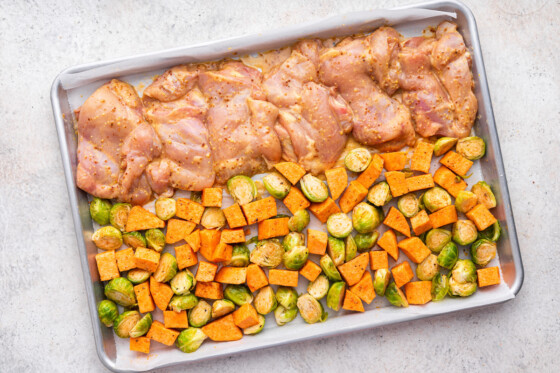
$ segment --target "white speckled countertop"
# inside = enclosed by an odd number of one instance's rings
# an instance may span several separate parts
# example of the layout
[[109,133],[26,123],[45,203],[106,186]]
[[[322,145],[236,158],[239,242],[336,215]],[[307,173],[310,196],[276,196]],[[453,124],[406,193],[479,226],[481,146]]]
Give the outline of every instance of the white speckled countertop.
[[[0,372],[90,372],[106,371],[96,355],[80,266],[49,97],[51,83],[58,72],[71,65],[174,47],[299,23],[339,13],[372,8],[391,7],[408,2],[310,0],[304,1],[198,1],[166,2],[124,0],[120,1],[85,1],[80,5],[68,2],[0,1],[0,210]],[[560,282],[557,268],[560,261],[559,229],[560,137],[557,132],[560,121],[560,5],[559,1],[531,0],[513,2],[493,1],[467,1],[477,21],[526,274],[524,286],[515,300],[497,306],[245,354],[166,371],[214,371],[229,372],[252,371],[443,371],[557,371],[560,361]]]

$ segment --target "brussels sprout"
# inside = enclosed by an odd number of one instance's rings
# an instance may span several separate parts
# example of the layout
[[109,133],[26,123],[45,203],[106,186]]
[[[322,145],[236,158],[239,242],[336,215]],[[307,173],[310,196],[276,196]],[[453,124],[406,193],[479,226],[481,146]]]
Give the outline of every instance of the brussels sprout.
[[282,175],[276,172],[274,172],[267,175],[262,179],[264,186],[270,195],[278,199],[283,199],[287,196],[290,191],[291,187],[291,183]]
[[177,272],[175,276],[171,279],[170,284],[171,288],[176,295],[184,295],[189,294],[196,284],[195,276],[187,269],[182,271]]
[[289,309],[295,308],[296,306],[298,295],[294,288],[284,286],[280,286],[277,290],[276,295],[276,299],[279,305]]
[[438,269],[437,256],[433,254],[429,254],[421,263],[419,263],[416,269],[416,274],[419,280],[426,281],[432,280],[434,276],[438,273]]
[[345,262],[348,262],[356,257],[357,253],[357,246],[355,241],[352,235],[350,235],[345,238]]
[[425,203],[424,205],[423,197],[425,193],[423,191],[418,198],[418,204],[419,210],[426,210]]
[[250,260],[250,251],[245,244],[237,244],[233,246],[232,252],[232,256],[228,264],[229,266],[236,267],[248,267]]
[[142,247],[146,248],[147,246],[147,242],[141,232],[137,231],[132,231],[134,232],[129,232],[125,233],[122,235],[124,243],[129,246],[135,248]]
[[369,233],[374,231],[382,222],[384,217],[383,212],[380,208],[377,208],[365,202],[362,202],[355,206],[352,212],[352,225],[355,230],[359,233]]
[[452,234],[453,241],[460,245],[468,245],[472,243],[476,240],[478,236],[478,232],[476,226],[472,221],[460,219],[456,221],[453,225]]
[[474,263],[480,266],[486,266],[489,262],[495,258],[497,251],[497,244],[487,239],[479,239],[472,245],[470,250],[472,259]]
[[453,296],[466,297],[472,295],[477,290],[477,286],[476,282],[471,282],[461,283],[456,281],[451,277],[449,280],[449,286],[448,295]]
[[155,211],[157,217],[163,220],[168,220],[175,216],[176,212],[176,202],[173,198],[159,197],[155,202]]
[[127,278],[132,284],[137,285],[144,282],[148,280],[151,274],[151,273],[145,270],[139,269],[131,269],[127,274]]
[[458,193],[455,202],[455,206],[458,212],[465,213],[474,207],[478,203],[478,199],[476,195],[469,191],[463,190]]
[[341,280],[341,276],[331,258],[328,254],[326,254],[321,257],[319,264],[325,274],[328,278],[329,279],[333,281],[339,281]]
[[325,312],[321,303],[315,298],[309,294],[302,294],[297,300],[297,307],[301,316],[306,323],[312,324],[318,322],[322,322],[326,320],[329,314]]
[[296,308],[288,309],[282,306],[279,306],[275,309],[274,314],[277,325],[282,326],[292,321],[297,317],[298,309]]
[[163,232],[159,229],[155,228],[151,228],[153,229],[149,229],[145,232],[145,236],[148,247],[156,251],[156,252],[160,252],[164,249],[165,245],[165,236]]
[[288,251],[294,247],[299,246],[305,246],[305,236],[301,233],[293,232],[289,232],[284,238],[282,244],[285,251]]
[[312,202],[321,202],[325,201],[328,197],[328,189],[325,183],[316,177],[310,174],[306,174],[301,178],[300,183],[301,189],[304,195]]
[[448,151],[454,147],[458,140],[457,138],[445,137],[441,137],[443,138],[438,139],[434,145],[434,155],[436,156],[440,156],[447,152]]
[[253,300],[253,296],[247,286],[243,285],[230,285],[232,284],[226,286],[224,290],[224,297],[229,300],[236,304],[237,306],[241,306],[247,303],[251,303]]
[[260,290],[257,294],[254,299],[254,306],[256,310],[259,314],[265,315],[275,310],[278,304],[274,291],[271,286],[266,286]]
[[93,220],[100,225],[105,225],[109,224],[110,220],[109,216],[111,208],[111,202],[107,200],[101,199],[96,197],[91,201],[90,206],[90,214]]
[[493,225],[478,233],[478,238],[481,239],[487,239],[496,242],[498,241],[501,235],[501,227],[498,221],[496,221]]
[[391,279],[391,272],[387,269],[379,269],[375,271],[373,282],[374,289],[377,294],[381,296],[383,296]]
[[267,268],[274,268],[282,263],[283,256],[285,251],[278,239],[270,239],[257,242],[255,249],[252,250],[250,254],[250,261],[262,267]]
[[188,312],[188,321],[190,326],[199,328],[207,324],[211,318],[212,311],[212,307],[204,300],[199,300],[197,304],[192,308]]
[[385,293],[385,295],[388,301],[393,305],[399,307],[405,307],[405,308],[409,306],[408,302],[403,292],[398,288],[394,282],[391,282],[387,287]]
[[449,269],[453,268],[458,259],[458,248],[454,242],[448,242],[443,248],[439,254],[437,258],[437,263],[442,267]]
[[313,281],[308,284],[307,288],[307,292],[316,299],[319,300],[326,296],[329,289],[329,281],[327,277],[323,274],[321,274]]
[[288,222],[288,227],[291,232],[301,232],[306,228],[310,221],[310,216],[308,211],[304,209],[303,209],[296,211],[296,212],[292,217],[291,216]]
[[340,238],[344,238],[348,236],[352,230],[352,221],[346,214],[342,213],[336,213],[329,216],[327,220],[327,230],[333,237]]
[[327,251],[333,262],[335,266],[339,267],[338,266],[344,263],[345,259],[345,245],[343,240],[333,237],[328,236],[328,240]]
[[243,333],[246,335],[254,335],[260,333],[263,329],[265,325],[265,318],[262,314],[258,314],[258,324],[255,325],[247,328],[243,329]]
[[182,331],[181,331],[176,340],[176,345],[182,352],[187,353],[191,353],[196,351],[201,345],[207,337],[205,333],[201,329],[193,327],[190,327]]
[[219,299],[221,300],[217,300],[212,304],[211,313],[211,317],[215,319],[230,313],[234,311],[235,309],[235,305],[232,301],[225,299]]
[[193,202],[201,203],[202,199],[202,191],[191,191],[190,198]]
[[241,205],[247,204],[254,200],[257,196],[257,188],[255,184],[252,179],[246,176],[242,175],[238,175],[231,178],[227,181],[227,189],[233,200]]
[[419,202],[414,193],[408,193],[399,198],[397,205],[398,209],[405,217],[410,218],[417,214],[420,209]]
[[132,338],[137,338],[146,334],[150,328],[152,324],[153,320],[151,313],[148,313],[143,316],[129,332],[129,336]]
[[178,266],[176,259],[171,253],[165,253],[161,255],[159,263],[157,268],[153,275],[155,280],[158,282],[167,282],[171,280],[175,276],[177,272]]
[[133,287],[132,283],[127,279],[123,277],[118,277],[108,282],[104,289],[104,293],[107,298],[124,307],[128,307],[136,305],[136,298]]
[[113,205],[110,211],[110,224],[114,227],[118,229],[124,233],[126,224],[131,207],[131,205],[127,203],[118,203]]
[[197,297],[193,294],[188,294],[184,295],[174,295],[168,305],[170,309],[176,312],[180,312],[184,310],[188,310],[191,309],[197,305],[199,301]]
[[344,163],[347,169],[353,172],[362,172],[368,167],[372,157],[370,153],[367,149],[363,148],[357,148],[350,151],[346,156],[344,160]]
[[477,197],[479,202],[486,206],[488,209],[496,207],[497,203],[496,199],[489,184],[484,181],[480,181],[472,186],[471,190]]
[[121,338],[130,338],[130,332],[138,322],[140,319],[140,315],[138,311],[125,311],[116,318],[114,322],[113,328],[117,336]]
[[327,294],[327,298],[326,302],[327,306],[335,311],[339,311],[342,305],[344,299],[346,287],[346,283],[342,281],[338,281],[333,283],[330,287]]
[[389,185],[386,181],[382,181],[373,186],[369,191],[367,197],[367,201],[378,207],[382,207],[392,200],[392,196]]
[[425,192],[423,196],[423,201],[425,206],[430,212],[434,212],[444,207],[451,205],[452,201],[451,197],[448,192],[443,189],[439,187],[433,187]]
[[444,246],[451,242],[452,237],[452,233],[446,229],[433,229],[428,232],[425,239],[425,243],[428,248],[432,251],[438,253],[442,250]]
[[477,280],[477,273],[475,264],[471,260],[465,259],[459,259],[456,263],[451,271],[450,280],[452,279],[459,283],[476,282]]
[[472,161],[477,160],[481,158],[485,155],[486,145],[483,139],[479,137],[475,136],[467,137],[458,140],[456,147],[456,152],[466,158]]
[[437,273],[432,280],[432,285],[431,289],[432,301],[439,301],[443,299],[447,295],[449,288],[449,284],[448,277],[444,274]]
[[111,226],[106,226],[98,229],[92,236],[92,240],[96,246],[100,249],[105,250],[115,250],[121,247],[123,241],[121,232],[117,229]]
[[359,252],[361,253],[369,251],[376,243],[379,237],[379,233],[377,231],[373,231],[375,232],[369,233],[357,234],[354,238],[358,251]]
[[290,249],[283,254],[283,263],[286,268],[290,270],[298,270],[302,268],[305,264],[308,258],[309,254],[308,248],[305,246],[295,246]]
[[209,229],[219,229],[223,227],[226,223],[226,219],[222,209],[218,207],[207,207],[204,211],[200,223],[204,228]]
[[119,314],[117,306],[113,301],[108,300],[104,300],[99,303],[97,308],[99,320],[106,326],[109,327],[113,326],[115,320]]

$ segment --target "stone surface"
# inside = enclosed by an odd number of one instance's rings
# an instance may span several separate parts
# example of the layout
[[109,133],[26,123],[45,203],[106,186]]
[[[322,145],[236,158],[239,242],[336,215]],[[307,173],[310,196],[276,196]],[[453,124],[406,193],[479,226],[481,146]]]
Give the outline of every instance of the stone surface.
[[[265,30],[355,10],[397,6],[399,1],[245,1],[164,2],[126,1],[52,2],[0,1],[0,234],[0,372],[106,371],[96,356],[80,266],[49,97],[50,86],[57,73],[70,65],[140,53]],[[560,121],[560,4],[556,1],[529,0],[509,2],[495,1],[467,1],[477,20],[526,273],[524,286],[516,299],[502,305],[282,347],[191,365],[188,370],[232,372],[247,371],[444,371],[555,371],[560,363],[559,347],[560,317],[558,229],[560,138],[557,132]],[[163,371],[185,371],[181,368]]]

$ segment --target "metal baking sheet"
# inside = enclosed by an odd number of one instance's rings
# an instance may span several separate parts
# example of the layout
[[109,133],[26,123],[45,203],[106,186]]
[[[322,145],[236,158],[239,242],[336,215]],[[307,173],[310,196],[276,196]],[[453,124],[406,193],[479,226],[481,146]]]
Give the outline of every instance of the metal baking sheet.
[[[388,11],[368,11],[337,16],[312,23],[269,32],[115,60],[82,65],[66,69],[54,81],[51,92],[51,98],[75,228],[97,351],[99,358],[106,367],[117,372],[142,371],[193,361],[198,361],[299,341],[328,336],[504,302],[515,297],[523,284],[523,269],[500,149],[479,42],[475,19],[469,9],[461,3],[453,1],[436,1],[398,8]],[[276,326],[272,315],[268,315],[265,331],[257,336],[251,336],[235,342],[217,343],[206,341],[196,353],[185,354],[176,349],[153,343],[150,358],[128,351],[128,340],[115,338],[112,329],[101,326],[97,318],[96,305],[103,297],[103,283],[99,280],[94,256],[98,251],[91,241],[91,235],[95,228],[90,218],[87,194],[76,187],[75,179],[77,142],[72,112],[98,87],[110,78],[120,78],[139,88],[150,83],[153,76],[172,66],[182,63],[200,62],[264,51],[288,45],[301,38],[341,36],[370,31],[382,25],[390,25],[406,36],[420,35],[427,26],[435,26],[444,19],[456,22],[473,56],[473,73],[475,81],[475,94],[479,102],[478,117],[474,127],[475,133],[487,141],[487,154],[473,169],[469,185],[483,178],[494,187],[498,205],[493,211],[505,230],[498,246],[498,256],[491,265],[500,265],[503,282],[499,286],[482,289],[467,299],[446,299],[442,302],[401,309],[389,306],[385,298],[377,297],[371,305],[366,305],[366,313],[331,312],[327,324],[306,325],[300,317],[283,327]]]

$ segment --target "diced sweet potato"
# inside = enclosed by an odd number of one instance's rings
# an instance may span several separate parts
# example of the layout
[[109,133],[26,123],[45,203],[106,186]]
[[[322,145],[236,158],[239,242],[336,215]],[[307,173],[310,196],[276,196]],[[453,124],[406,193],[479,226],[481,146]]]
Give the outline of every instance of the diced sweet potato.
[[484,204],[480,203],[467,212],[466,215],[476,226],[479,231],[481,231],[489,227],[494,224],[497,220]]
[[255,264],[250,264],[247,268],[247,285],[252,293],[268,285],[268,279],[265,273],[261,267]]
[[234,324],[240,328],[245,329],[258,324],[259,322],[257,313],[254,307],[250,303],[246,303],[233,312]]
[[164,228],[166,223],[155,215],[140,206],[134,206],[130,210],[126,224],[126,231],[128,232],[141,230],[145,230],[153,228]]
[[300,274],[308,280],[312,282],[313,281],[320,275],[322,271],[321,267],[312,261],[311,260],[307,260],[306,264],[300,269]]
[[431,174],[426,174],[424,175],[414,176],[405,179],[407,186],[409,192],[411,192],[434,187],[434,182],[433,178]]
[[478,286],[482,287],[500,284],[501,280],[500,279],[499,269],[496,265],[495,267],[490,267],[479,269],[477,270]]
[[185,310],[179,312],[171,311],[163,311],[164,321],[164,325],[166,328],[170,328],[185,329],[189,327],[187,313]]
[[346,187],[348,182],[348,178],[347,173],[344,167],[335,167],[337,168],[330,169],[325,171],[325,174],[332,199],[334,200],[338,199]]
[[418,236],[432,228],[431,222],[427,213],[425,210],[420,210],[416,215],[410,218],[410,221],[414,234]]
[[233,267],[225,266],[220,269],[215,277],[215,281],[220,283],[231,284],[242,284],[246,282],[247,276],[247,267]]
[[349,286],[353,285],[360,281],[369,263],[369,257],[368,253],[362,253],[355,258],[346,263],[339,266],[338,270],[342,276]]
[[422,241],[417,237],[412,237],[399,241],[398,246],[407,256],[410,260],[417,264],[423,261],[431,252]]
[[166,310],[169,303],[174,294],[170,286],[165,283],[160,283],[155,280],[153,276],[149,279],[150,285],[150,292],[155,303],[158,308],[163,311]]
[[433,153],[434,145],[425,141],[421,141],[417,144],[411,159],[411,170],[416,171],[420,171],[425,173],[429,173]]
[[307,246],[310,254],[324,255],[326,251],[328,239],[327,233],[322,231],[311,229],[307,229]]
[[414,273],[407,260],[393,267],[391,270],[396,286],[400,288],[414,278]]
[[451,195],[456,198],[459,192],[466,189],[467,183],[461,178],[454,174],[454,173],[444,166],[441,166],[434,174],[433,178],[435,183],[439,185],[447,191]]
[[233,315],[229,314],[202,327],[202,331],[213,341],[233,341],[241,339],[243,335],[239,327],[235,326]]
[[340,208],[342,212],[347,213],[353,209],[357,204],[364,200],[368,193],[368,189],[366,188],[360,183],[356,181],[351,181],[347,188],[342,196],[339,201]]
[[228,244],[235,243],[244,243],[245,241],[245,236],[244,231],[241,227],[236,229],[223,229],[221,235],[221,241]]
[[392,195],[395,198],[408,193],[408,186],[406,180],[405,173],[398,171],[389,171],[384,174]]
[[222,188],[204,188],[202,192],[201,201],[203,206],[208,207],[222,207],[222,199],[223,193]]
[[342,308],[346,310],[359,312],[363,312],[365,311],[362,303],[359,297],[350,291],[346,289],[344,300],[342,307]]
[[268,219],[277,215],[277,210],[276,201],[274,197],[271,196],[266,198],[243,205],[242,208],[248,224],[252,224]]
[[292,214],[295,214],[297,211],[308,208],[310,205],[310,203],[299,189],[294,186],[292,186],[289,193],[283,200],[284,205],[289,209]]
[[136,297],[138,305],[139,311],[143,313],[151,312],[155,310],[155,305],[150,293],[149,286],[147,281],[135,286],[134,285],[134,290]]
[[131,351],[141,352],[147,354],[149,354],[150,350],[150,339],[146,337],[139,337],[137,338],[130,338],[130,344],[129,346]]
[[439,162],[458,175],[462,176],[466,176],[467,173],[472,166],[473,162],[465,158],[459,154],[453,151],[449,151],[441,158]]
[[186,235],[185,240],[190,246],[194,252],[198,252],[200,249],[201,244],[200,229],[199,231],[198,229],[193,232],[187,236]]
[[214,251],[212,255],[212,260],[210,261],[217,262],[226,262],[230,260],[232,256],[233,247],[230,245],[223,242],[219,242]]
[[429,215],[430,222],[433,228],[438,228],[446,225],[451,224],[457,221],[457,214],[456,209],[454,205],[450,205],[443,208]]
[[214,252],[216,248],[220,242],[221,236],[221,231],[216,229],[204,229],[200,231],[200,253],[207,261],[212,261],[212,257]]
[[312,203],[309,209],[318,220],[322,223],[326,223],[327,219],[333,214],[340,212],[340,209],[332,198],[327,198],[326,200],[320,203]]
[[233,229],[236,228],[246,226],[247,222],[239,204],[236,203],[222,210],[228,222],[229,227]]
[[192,222],[179,219],[170,219],[167,224],[165,239],[166,244],[172,244],[180,241],[186,238],[190,234],[191,234],[196,226],[196,224]]
[[304,168],[299,165],[299,164],[291,162],[281,162],[274,165],[275,169],[279,172],[294,185],[304,176],[306,172]]
[[196,265],[198,262],[198,258],[196,253],[192,249],[189,244],[179,246],[175,247],[175,251],[178,268],[180,270]]
[[272,285],[278,285],[292,287],[298,287],[298,278],[299,272],[290,270],[270,269],[269,272],[269,283]]
[[199,264],[196,275],[195,277],[198,282],[210,282],[214,281],[218,266],[216,264],[203,261],[202,260]]
[[150,249],[138,247],[135,252],[134,260],[136,268],[144,269],[149,272],[155,272],[159,263],[160,253]]
[[131,247],[126,249],[120,250],[115,252],[115,255],[119,271],[122,272],[127,271],[136,267],[134,257],[134,251]]
[[370,304],[376,296],[374,289],[371,275],[369,271],[365,271],[360,281],[351,287],[350,286],[350,290],[353,294],[357,295],[360,299],[368,304]]
[[376,179],[378,179],[382,172],[384,163],[383,159],[378,153],[374,154],[370,163],[366,169],[360,174],[356,180],[366,188],[370,188],[372,186]]
[[384,162],[384,168],[388,171],[399,171],[403,169],[406,165],[407,161],[406,153],[402,152],[392,152],[388,153],[380,153],[381,158],[383,158]]
[[383,249],[396,261],[397,261],[399,257],[399,253],[396,234],[390,228],[380,237],[376,244]]
[[195,289],[195,294],[197,297],[215,300],[223,299],[223,291],[222,284],[217,282],[197,282]]
[[432,284],[431,281],[416,281],[414,282],[409,282],[405,284],[405,292],[408,303],[414,305],[422,305],[427,303],[432,300],[431,293],[431,288]]
[[289,217],[283,217],[281,218],[277,218],[269,219],[262,221],[258,223],[258,239],[260,240],[287,235],[290,232],[288,226]]
[[371,251],[369,252],[370,256],[370,267],[372,270],[383,269],[388,269],[388,255],[387,251],[383,250],[377,250],[375,251]]
[[156,341],[168,346],[172,346],[179,334],[176,330],[166,328],[160,321],[154,320],[146,336],[148,338]]
[[185,198],[178,198],[176,202],[176,217],[198,224],[200,223],[205,207],[201,204]]
[[394,207],[391,207],[388,214],[385,218],[383,223],[387,226],[400,233],[407,237],[411,237],[409,226],[405,218],[399,210]]

